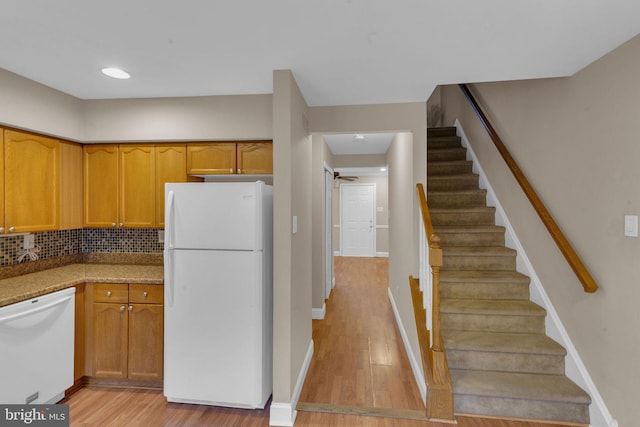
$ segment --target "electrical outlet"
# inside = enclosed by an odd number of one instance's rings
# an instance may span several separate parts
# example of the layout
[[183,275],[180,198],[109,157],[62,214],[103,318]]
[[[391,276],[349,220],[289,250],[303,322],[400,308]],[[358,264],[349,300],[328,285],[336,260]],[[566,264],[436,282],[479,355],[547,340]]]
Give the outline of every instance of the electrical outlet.
[[164,230],[158,230],[158,241],[159,243],[163,243],[164,241]]
[[624,220],[624,236],[631,237],[638,237],[638,216],[634,215],[625,215]]
[[35,246],[34,235],[29,233],[28,233],[23,236],[23,245],[24,249],[33,249]]

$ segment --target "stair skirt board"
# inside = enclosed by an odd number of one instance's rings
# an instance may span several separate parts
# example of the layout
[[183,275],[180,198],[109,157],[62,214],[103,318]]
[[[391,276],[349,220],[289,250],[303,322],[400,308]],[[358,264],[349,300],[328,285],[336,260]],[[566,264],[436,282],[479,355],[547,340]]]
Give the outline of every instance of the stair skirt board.
[[[589,418],[592,426],[598,426],[618,427],[618,422],[614,419],[596,387],[551,302],[504,211],[487,179],[486,175],[475,154],[460,122],[457,118],[453,127],[460,138],[462,146],[467,150],[467,158],[470,162],[461,161],[447,162],[449,166],[441,164],[429,170],[429,162],[427,175],[440,172],[441,168],[448,167],[454,167],[456,171],[463,173],[470,168],[472,172],[479,174],[479,188],[487,190],[487,206],[495,207],[495,225],[505,227],[505,236],[506,246],[515,249],[517,253],[516,270],[527,278],[523,281],[530,281],[531,286],[527,288],[530,295],[530,300],[544,308],[547,314],[545,321],[546,335],[561,345],[567,352],[565,359],[565,375],[590,395],[592,403],[589,407]],[[452,280],[455,284],[450,288],[452,292],[461,292],[458,287],[465,281],[455,276]],[[574,425],[586,425],[581,422]],[[522,419],[519,415],[514,419]],[[563,422],[570,425],[573,423]],[[520,294],[522,290],[516,292]]]

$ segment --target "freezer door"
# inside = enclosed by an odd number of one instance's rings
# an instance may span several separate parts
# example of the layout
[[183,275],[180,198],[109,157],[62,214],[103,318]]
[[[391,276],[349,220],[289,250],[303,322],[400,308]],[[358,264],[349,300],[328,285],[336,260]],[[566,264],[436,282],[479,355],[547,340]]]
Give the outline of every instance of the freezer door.
[[265,340],[271,340],[271,332],[264,329],[264,291],[262,283],[262,252],[220,251],[175,251],[171,252],[167,261],[173,264],[171,270],[173,286],[165,286],[165,292],[172,288],[173,295],[165,295],[172,304],[165,304],[165,350],[164,393],[169,401],[247,408],[263,408],[271,392],[271,374],[263,369],[265,357],[271,365],[271,355],[264,350],[270,347]]
[[263,245],[262,226],[262,190],[264,183],[170,183],[165,185],[165,221],[166,225],[165,249],[211,249],[234,250],[261,250]]

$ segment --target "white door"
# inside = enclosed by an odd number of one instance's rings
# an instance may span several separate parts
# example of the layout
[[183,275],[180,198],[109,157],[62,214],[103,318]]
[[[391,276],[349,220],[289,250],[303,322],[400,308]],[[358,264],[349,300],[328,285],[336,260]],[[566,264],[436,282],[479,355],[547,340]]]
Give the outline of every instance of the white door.
[[375,253],[375,184],[341,184],[341,251],[343,256],[373,257]]
[[333,285],[334,265],[333,260],[333,253],[332,234],[333,230],[332,207],[333,181],[333,175],[331,171],[325,169],[325,299],[329,298],[330,293]]

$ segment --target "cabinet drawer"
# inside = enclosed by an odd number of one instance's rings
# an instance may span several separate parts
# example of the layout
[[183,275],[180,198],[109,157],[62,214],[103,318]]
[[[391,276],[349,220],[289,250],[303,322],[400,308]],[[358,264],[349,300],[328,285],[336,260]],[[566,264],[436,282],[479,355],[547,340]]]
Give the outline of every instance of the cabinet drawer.
[[144,303],[163,304],[163,296],[164,288],[162,285],[144,284],[130,284],[129,291],[129,302],[134,303]]
[[128,303],[128,285],[119,283],[103,283],[101,284],[95,284],[93,288],[93,302],[118,303]]

